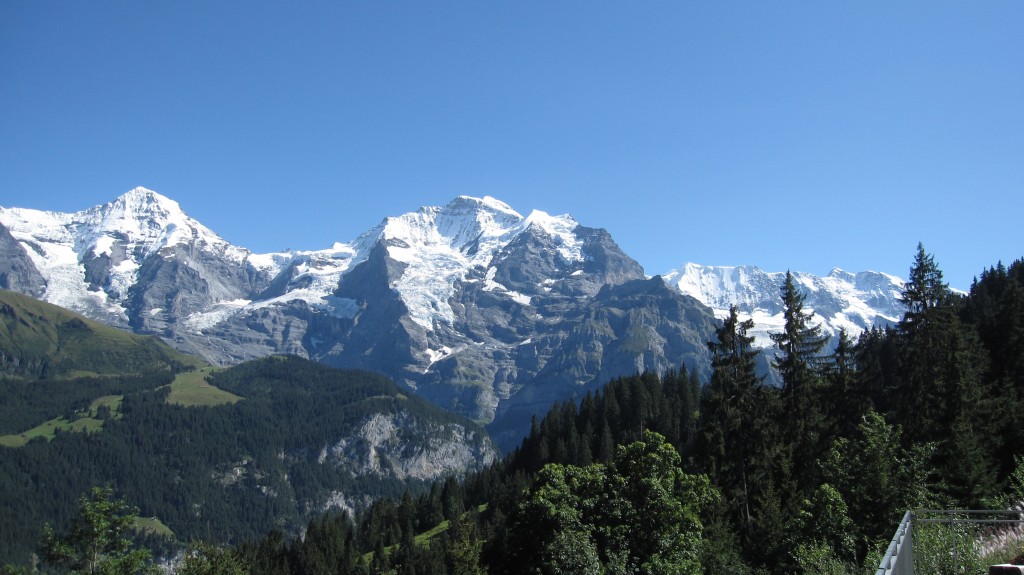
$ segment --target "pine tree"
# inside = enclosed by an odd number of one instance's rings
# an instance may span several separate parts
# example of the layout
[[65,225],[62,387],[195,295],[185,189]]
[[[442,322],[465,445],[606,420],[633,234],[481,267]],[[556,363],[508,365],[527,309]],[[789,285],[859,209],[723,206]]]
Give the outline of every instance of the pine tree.
[[828,427],[833,435],[848,437],[854,432],[862,416],[870,407],[870,398],[863,386],[859,385],[857,379],[856,345],[851,339],[847,331],[843,327],[836,340],[836,346],[827,364],[828,369],[825,380],[827,386],[825,393],[828,412],[828,419],[831,423]]
[[895,412],[908,437],[915,441],[940,441],[940,465],[949,482],[950,494],[963,503],[978,504],[985,495],[994,493],[994,455],[1001,448],[996,428],[1001,406],[991,385],[984,378],[989,360],[975,330],[960,320],[957,305],[959,301],[950,291],[933,257],[920,244],[902,296],[907,310],[898,327],[902,352],[899,357],[897,386],[892,392]]
[[[1014,262],[1007,268],[1001,263],[985,272],[973,284],[961,317],[976,327],[981,341],[990,356],[989,380],[995,388],[994,392],[1005,406],[1004,427],[998,434],[1004,438],[1004,445],[1024,445],[1024,259]],[[1005,475],[1015,468],[1014,450],[1006,449],[999,456],[1000,472]]]
[[752,348],[753,338],[746,333],[754,325],[751,320],[739,321],[737,309],[733,306],[723,324],[717,331],[717,342],[707,342],[712,355],[712,377],[701,398],[698,456],[705,470],[722,492],[722,496],[732,518],[745,538],[752,536],[755,524],[756,487],[754,478],[764,475],[765,459],[765,429],[758,426],[758,420],[766,405],[760,378],[756,376],[754,360],[756,353]]
[[919,325],[926,323],[929,318],[929,312],[948,303],[950,292],[947,284],[943,282],[943,275],[936,263],[933,255],[926,253],[922,243],[918,243],[914,261],[909,274],[909,279],[904,285],[902,300],[907,308],[901,326],[902,331],[911,331]]
[[478,532],[476,523],[471,513],[464,513],[459,520],[453,523],[451,550],[454,575],[486,575],[487,570],[481,566],[480,561],[483,544]]
[[772,364],[779,373],[783,382],[782,397],[785,435],[791,446],[792,477],[796,477],[801,487],[813,489],[817,484],[815,473],[815,463],[825,448],[825,415],[822,409],[822,368],[824,361],[820,354],[828,338],[822,335],[820,325],[812,325],[813,313],[804,311],[805,297],[798,289],[791,273],[787,272],[781,291],[784,309],[784,324],[782,332],[770,335],[779,352]]

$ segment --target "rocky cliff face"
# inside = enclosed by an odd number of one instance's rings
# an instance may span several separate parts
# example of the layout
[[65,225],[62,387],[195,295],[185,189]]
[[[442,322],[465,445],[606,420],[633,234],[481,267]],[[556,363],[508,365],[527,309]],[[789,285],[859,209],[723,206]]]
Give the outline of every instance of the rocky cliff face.
[[46,282],[29,257],[25,247],[12,236],[7,228],[0,223],[0,289],[11,290],[38,298],[46,291]]
[[440,424],[422,422],[407,413],[390,414],[378,413],[365,418],[355,433],[323,448],[317,458],[318,464],[333,465],[347,469],[357,476],[373,475],[401,479],[434,480],[456,471],[476,470],[493,462],[496,454],[490,443],[481,441],[473,431],[457,423]]
[[[444,207],[430,207],[387,219],[352,242],[317,251],[257,255],[230,244],[182,212],[177,203],[141,187],[108,204],[70,215],[0,207],[0,222],[11,230],[10,251],[20,246],[45,282],[42,298],[109,323],[160,336],[178,348],[223,365],[275,353],[293,353],[332,365],[377,370],[447,409],[490,424],[509,447],[525,432],[531,415],[618,375],[684,364],[705,374],[709,366],[704,343],[714,334],[712,310],[655,279],[646,278],[641,267],[620,250],[606,231],[583,227],[570,217],[534,212],[525,217],[494,198],[459,197]],[[39,285],[26,270],[14,285]]]

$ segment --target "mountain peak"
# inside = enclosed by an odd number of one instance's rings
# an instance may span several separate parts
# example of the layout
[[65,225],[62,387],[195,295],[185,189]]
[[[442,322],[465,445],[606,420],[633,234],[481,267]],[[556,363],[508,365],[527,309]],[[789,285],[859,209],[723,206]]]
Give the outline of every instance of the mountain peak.
[[450,202],[445,208],[445,210],[454,210],[465,209],[484,210],[496,213],[501,213],[521,219],[521,215],[507,204],[491,196],[485,196],[481,198],[471,196],[461,195]]
[[155,200],[172,202],[174,201],[153,190],[142,186],[138,186],[121,195],[118,199],[134,198],[155,199]]
[[[188,216],[177,202],[145,187],[136,187],[110,202],[73,215],[78,222],[76,248],[86,256],[90,250],[96,255],[110,255],[123,249],[125,254],[137,254],[131,257],[144,257],[158,252],[163,248],[179,245],[193,245],[221,252],[230,250],[235,258],[244,257],[244,250],[234,247],[197,221]],[[139,261],[110,272],[116,275],[122,272],[127,274],[125,281],[132,278]]]
[[159,214],[163,216],[184,215],[180,205],[175,201],[152,190],[139,186],[127,192],[108,204],[101,207],[102,211],[137,214]]
[[856,277],[856,274],[848,272],[838,267],[834,267],[829,273],[826,277],[834,278],[845,281],[854,281]]

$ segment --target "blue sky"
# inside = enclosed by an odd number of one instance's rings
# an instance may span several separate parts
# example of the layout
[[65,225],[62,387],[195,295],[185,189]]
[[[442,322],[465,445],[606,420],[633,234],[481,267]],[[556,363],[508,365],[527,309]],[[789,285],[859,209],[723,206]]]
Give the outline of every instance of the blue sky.
[[0,205],[74,212],[112,199],[138,184],[178,200],[186,211],[231,241],[259,252],[326,247],[335,241],[348,241],[386,216],[447,202],[458,195],[495,195],[525,215],[532,209],[572,214],[584,225],[604,228],[653,275],[688,261],[720,265],[754,264],[770,271],[878,270],[905,276],[920,240],[955,287],[965,288],[985,266],[1024,257],[1024,1],[974,2],[396,2],[142,2],[0,1]]

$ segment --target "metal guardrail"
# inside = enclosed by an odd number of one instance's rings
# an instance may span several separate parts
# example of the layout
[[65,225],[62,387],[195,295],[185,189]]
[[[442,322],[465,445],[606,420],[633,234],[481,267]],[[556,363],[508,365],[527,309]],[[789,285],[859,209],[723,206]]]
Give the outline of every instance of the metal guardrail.
[[[987,555],[986,548],[995,548],[1011,539],[1018,542],[1024,540],[1024,510],[928,510],[908,511],[904,516],[877,570],[875,575],[914,575],[916,558],[917,568],[932,572],[937,568],[941,571],[955,574],[968,573],[968,568],[981,557]],[[919,546],[924,546],[924,555],[915,558],[915,539]],[[930,526],[948,526],[938,533]],[[919,533],[915,537],[915,524]],[[938,556],[939,565],[935,563]]]
[[913,542],[912,532],[913,512],[907,511],[898,527],[894,536],[877,570],[875,575],[913,575],[914,571]]

